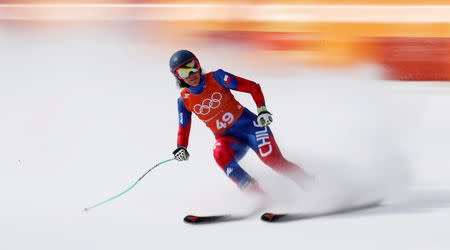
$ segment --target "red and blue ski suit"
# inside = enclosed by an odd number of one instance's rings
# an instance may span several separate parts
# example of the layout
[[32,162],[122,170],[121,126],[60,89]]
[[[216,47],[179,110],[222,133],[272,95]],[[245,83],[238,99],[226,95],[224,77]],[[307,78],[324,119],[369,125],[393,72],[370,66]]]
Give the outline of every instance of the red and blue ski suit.
[[305,174],[301,168],[283,157],[277,145],[273,135],[269,127],[259,127],[256,122],[256,115],[244,107],[235,99],[230,90],[245,92],[251,94],[258,108],[265,106],[265,101],[259,84],[220,70],[202,75],[200,84],[196,86],[182,89],[181,96],[178,100],[179,126],[177,145],[187,148],[189,139],[192,111],[214,132],[216,140],[214,147],[214,157],[217,163],[227,175],[231,179],[243,190],[249,188],[253,183],[253,179],[239,166],[238,161],[245,155],[250,147],[266,165],[298,182],[298,178]]

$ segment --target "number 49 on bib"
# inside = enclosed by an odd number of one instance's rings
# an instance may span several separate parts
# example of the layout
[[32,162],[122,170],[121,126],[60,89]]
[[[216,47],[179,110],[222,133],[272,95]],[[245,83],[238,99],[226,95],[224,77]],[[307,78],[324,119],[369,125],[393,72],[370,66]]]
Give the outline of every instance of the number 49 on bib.
[[228,112],[223,115],[221,121],[219,118],[216,122],[217,129],[220,130],[227,127],[230,124],[234,121],[234,116],[230,113]]

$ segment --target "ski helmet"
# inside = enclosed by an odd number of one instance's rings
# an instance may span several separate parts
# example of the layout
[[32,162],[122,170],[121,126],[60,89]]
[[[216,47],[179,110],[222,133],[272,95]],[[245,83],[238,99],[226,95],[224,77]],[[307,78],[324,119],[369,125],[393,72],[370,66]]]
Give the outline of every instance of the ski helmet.
[[180,50],[176,52],[171,56],[169,64],[170,66],[170,71],[173,72],[171,73],[175,75],[177,74],[173,71],[177,68],[192,60],[196,60],[198,61],[197,57],[191,52],[187,50]]

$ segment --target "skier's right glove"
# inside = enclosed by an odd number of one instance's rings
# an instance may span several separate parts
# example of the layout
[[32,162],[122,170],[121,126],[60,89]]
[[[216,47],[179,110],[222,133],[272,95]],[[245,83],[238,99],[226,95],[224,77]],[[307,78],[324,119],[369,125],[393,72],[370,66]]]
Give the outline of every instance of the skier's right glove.
[[179,147],[175,150],[173,152],[174,158],[179,161],[185,161],[189,159],[189,154],[186,148],[181,146],[182,147]]

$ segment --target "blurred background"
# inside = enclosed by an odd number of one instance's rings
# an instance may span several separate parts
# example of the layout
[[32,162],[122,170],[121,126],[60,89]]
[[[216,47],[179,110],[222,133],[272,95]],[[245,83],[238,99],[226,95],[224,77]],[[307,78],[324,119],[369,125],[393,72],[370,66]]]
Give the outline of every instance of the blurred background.
[[291,65],[321,67],[351,67],[362,63],[379,65],[383,70],[381,78],[395,80],[407,80],[450,81],[450,6],[447,0],[370,0],[366,1],[346,0],[290,0],[272,1],[268,0],[250,1],[235,0],[205,1],[199,0],[147,1],[96,0],[92,1],[74,0],[59,1],[43,0],[0,0],[0,21],[2,26],[17,30],[67,29],[84,26],[101,25],[121,32],[125,38],[150,49],[157,45],[162,50],[174,47],[181,43],[190,48],[215,48],[226,46],[233,46],[240,51],[243,60],[239,63],[253,65],[272,60],[286,61]]

